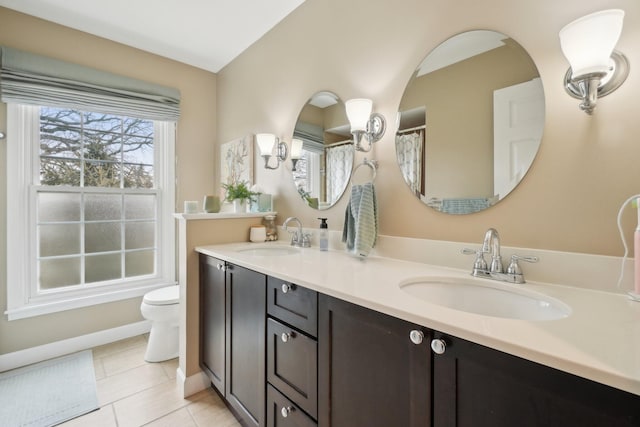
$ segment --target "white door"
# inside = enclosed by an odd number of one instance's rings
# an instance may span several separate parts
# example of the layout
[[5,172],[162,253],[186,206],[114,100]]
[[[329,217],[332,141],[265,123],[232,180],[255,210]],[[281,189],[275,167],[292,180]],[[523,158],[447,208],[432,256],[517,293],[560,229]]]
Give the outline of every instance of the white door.
[[544,121],[544,95],[540,78],[536,78],[530,81],[494,91],[494,194],[501,199],[505,196],[517,185],[528,170],[538,150],[542,136]]

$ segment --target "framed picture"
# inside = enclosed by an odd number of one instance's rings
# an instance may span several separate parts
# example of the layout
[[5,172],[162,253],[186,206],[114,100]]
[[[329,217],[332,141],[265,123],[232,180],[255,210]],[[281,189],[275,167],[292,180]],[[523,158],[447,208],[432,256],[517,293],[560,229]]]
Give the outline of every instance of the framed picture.
[[[254,134],[249,134],[241,138],[222,144],[220,148],[220,184],[236,184],[245,181],[250,188],[253,181],[253,150]],[[221,195],[224,199],[225,191],[221,187]]]

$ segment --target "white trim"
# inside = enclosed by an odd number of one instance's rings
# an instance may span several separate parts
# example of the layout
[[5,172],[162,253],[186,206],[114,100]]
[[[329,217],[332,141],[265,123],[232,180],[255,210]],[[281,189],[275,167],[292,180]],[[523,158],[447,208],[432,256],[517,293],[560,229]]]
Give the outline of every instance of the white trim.
[[120,340],[144,334],[150,331],[151,327],[151,322],[146,320],[85,335],[38,346],[6,354],[0,355],[0,372],[2,372],[75,352],[114,342]]
[[[29,224],[32,217],[24,214],[31,211],[29,192],[25,190],[29,187],[33,166],[33,146],[30,142],[39,135],[39,121],[37,112],[39,107],[8,104],[7,109],[7,206],[12,208],[7,210],[7,306],[8,311],[22,306],[28,302],[28,286],[22,286],[32,282],[30,275],[32,270],[29,253],[29,248],[33,237]],[[14,260],[28,260],[22,263],[14,262]]]
[[186,398],[205,389],[209,388],[211,383],[209,379],[206,374],[202,370],[188,377],[185,376],[180,367],[179,366],[176,371],[176,381],[180,390],[182,390],[182,397]]
[[82,296],[76,294],[68,295],[68,299],[62,299],[33,303],[5,311],[9,321],[32,317],[40,315],[75,309],[95,305],[118,301],[132,298],[141,297],[146,293],[155,289],[167,286],[176,285],[178,282],[160,282],[156,279],[151,283],[143,284],[134,288],[113,290],[106,290],[102,293]]

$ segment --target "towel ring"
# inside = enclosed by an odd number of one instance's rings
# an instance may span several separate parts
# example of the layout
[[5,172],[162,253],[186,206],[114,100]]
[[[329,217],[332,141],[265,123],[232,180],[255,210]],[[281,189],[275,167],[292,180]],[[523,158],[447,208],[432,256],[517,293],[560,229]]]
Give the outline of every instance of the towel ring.
[[365,157],[362,163],[361,163],[354,169],[353,174],[355,176],[356,171],[363,166],[367,166],[372,169],[372,174],[371,183],[375,180],[377,173],[378,164],[377,160],[369,160]]

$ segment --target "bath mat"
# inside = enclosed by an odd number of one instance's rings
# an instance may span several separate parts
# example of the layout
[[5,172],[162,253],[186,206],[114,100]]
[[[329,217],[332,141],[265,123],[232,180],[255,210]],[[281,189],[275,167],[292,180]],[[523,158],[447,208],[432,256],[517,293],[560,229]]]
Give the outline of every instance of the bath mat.
[[16,369],[0,374],[0,427],[36,427],[53,426],[87,413],[99,408],[92,354],[91,349],[81,352],[53,359]]

